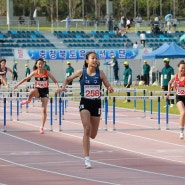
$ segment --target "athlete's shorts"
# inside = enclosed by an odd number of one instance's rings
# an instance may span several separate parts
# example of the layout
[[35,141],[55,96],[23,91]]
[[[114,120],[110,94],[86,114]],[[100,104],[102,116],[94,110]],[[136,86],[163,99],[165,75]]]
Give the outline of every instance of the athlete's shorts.
[[185,96],[176,95],[176,103],[180,101],[182,101],[185,107]]
[[49,88],[35,88],[38,89],[39,94],[40,98],[44,98],[45,97],[49,98]]
[[100,117],[101,115],[101,99],[97,98],[99,99],[91,99],[83,98],[82,96],[79,107],[79,111],[86,110],[88,110],[90,112],[91,116]]

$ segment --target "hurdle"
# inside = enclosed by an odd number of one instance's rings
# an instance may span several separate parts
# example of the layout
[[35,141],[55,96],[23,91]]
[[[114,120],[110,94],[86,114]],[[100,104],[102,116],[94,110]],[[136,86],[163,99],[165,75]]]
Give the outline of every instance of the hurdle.
[[[166,129],[169,130],[169,109],[168,100],[173,99],[175,99],[175,97],[171,95],[168,99],[167,99],[165,95],[166,95],[168,92],[169,91],[150,91],[150,93],[151,95],[156,94],[162,94],[165,96],[160,97],[163,99],[165,99],[166,103],[166,117],[165,115],[166,119]],[[172,91],[169,93],[175,95],[176,93],[176,91]]]
[[[158,104],[157,119],[158,128],[159,130],[161,129],[160,126],[161,119],[160,116],[160,103],[161,97],[159,96],[108,96],[110,97],[105,97],[105,105],[106,103],[105,107],[106,111],[105,112],[105,130],[107,130],[107,126],[108,114],[107,108],[106,108],[108,103],[107,102],[107,98],[111,99],[113,101],[112,116],[113,119],[112,120],[113,130],[116,130],[116,126],[115,128],[116,122],[116,100],[129,100],[127,99],[134,100],[145,100],[144,102],[145,112],[146,110],[146,100],[154,99],[157,100]],[[145,116],[146,118],[146,113]]]
[[[134,100],[145,100],[144,103],[144,108],[146,112],[146,100],[157,100],[158,105],[157,118],[158,128],[160,131],[160,124],[161,120],[160,115],[160,106],[161,98],[163,97],[157,96],[105,96],[100,99],[105,101],[104,106],[105,111],[104,114],[104,118],[105,130],[108,130],[108,100],[112,100],[113,101],[112,108],[112,120],[113,130],[116,130],[116,100],[129,100],[127,99]],[[64,102],[65,100],[72,101],[80,100],[81,98],[81,96],[75,97],[70,96],[66,97],[63,96],[61,97],[54,96],[55,100],[54,102],[52,97],[49,101],[50,111],[50,115],[49,119],[50,125],[50,131],[54,130],[53,129],[53,114],[55,111],[55,117],[56,115],[56,108],[54,109],[53,103],[58,109],[58,117],[57,115],[58,121],[59,131],[62,131],[61,127],[62,127],[63,114],[65,114],[63,112],[65,108],[65,104]],[[7,113],[6,109],[7,107],[7,100],[11,101],[10,102],[10,120],[12,120],[12,101],[15,100],[16,100],[16,109],[17,121],[21,120],[19,118],[20,109],[19,111],[19,107],[20,101],[19,92],[18,95],[16,97],[12,97],[12,94],[10,94],[10,97],[4,98],[3,97],[4,109],[4,131],[6,131],[6,127]],[[167,129],[168,127],[168,109],[166,109],[166,115]],[[146,113],[145,116],[146,118]]]

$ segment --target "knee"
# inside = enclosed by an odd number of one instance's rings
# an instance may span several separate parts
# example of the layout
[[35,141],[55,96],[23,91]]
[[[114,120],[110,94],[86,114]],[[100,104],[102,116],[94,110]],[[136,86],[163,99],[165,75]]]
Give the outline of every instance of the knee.
[[182,111],[180,114],[181,117],[185,117],[185,111]]
[[91,132],[91,130],[90,125],[86,124],[84,127],[84,135],[89,136],[90,136]]
[[97,134],[98,133],[94,134],[91,134],[90,138],[92,139],[96,139],[95,138]]

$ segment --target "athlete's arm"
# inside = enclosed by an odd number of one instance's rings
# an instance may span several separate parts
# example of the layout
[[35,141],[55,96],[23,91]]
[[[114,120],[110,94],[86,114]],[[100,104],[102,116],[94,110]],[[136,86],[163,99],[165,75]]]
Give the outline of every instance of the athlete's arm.
[[15,89],[20,85],[28,80],[32,77],[34,76],[35,71],[33,71],[30,75],[24,78],[14,86],[14,90]]
[[50,77],[57,87],[57,92],[60,92],[61,90],[59,85],[57,81],[53,75],[48,71],[48,76]]
[[168,89],[167,96],[165,97],[169,98],[172,86],[173,82],[175,81],[175,77],[176,76],[172,77],[168,84]]
[[102,71],[100,71],[100,77],[103,82],[103,83],[107,89],[110,93],[114,92],[113,87],[112,89],[111,85],[108,80],[104,72]]

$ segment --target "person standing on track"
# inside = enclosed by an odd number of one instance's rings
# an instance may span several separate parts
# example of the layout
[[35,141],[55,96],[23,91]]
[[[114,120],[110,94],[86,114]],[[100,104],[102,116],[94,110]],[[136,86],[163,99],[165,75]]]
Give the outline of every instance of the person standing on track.
[[42,58],[38,58],[40,59],[37,59],[33,68],[34,70],[31,74],[23,79],[14,86],[14,88],[15,90],[18,86],[27,81],[31,78],[34,77],[35,79],[35,88],[30,91],[29,94],[28,98],[24,101],[21,102],[22,105],[30,103],[32,98],[34,97],[39,98],[41,98],[42,106],[42,119],[41,123],[40,132],[42,134],[44,134],[44,126],[46,121],[47,115],[47,107],[49,96],[49,79],[50,77],[55,84],[57,88],[56,93],[61,92],[61,90],[57,81],[55,78],[48,70],[44,69],[43,68],[44,64],[44,60]]
[[117,83],[119,81],[118,70],[119,72],[118,60],[117,62],[116,56],[112,56],[111,58],[113,59],[111,63],[112,68],[113,67],[114,75],[114,79]]
[[50,67],[47,63],[45,59],[44,60],[44,64],[43,68],[49,71],[51,71]]
[[3,85],[4,85],[8,88],[7,80],[6,76],[7,72],[10,72],[12,76],[12,81],[14,77],[12,70],[8,67],[6,67],[6,59],[2,59],[0,62],[0,88],[2,84]]
[[17,81],[18,77],[17,66],[18,62],[16,61],[15,60],[13,67],[13,76],[14,74],[13,80],[16,81]]
[[150,77],[149,79],[150,73],[150,66],[145,59],[143,66],[143,74],[145,85],[149,86],[150,82]]
[[177,66],[178,66],[178,74],[177,74],[169,81],[168,86],[167,98],[169,98],[171,94],[170,93],[172,88],[172,84],[173,84],[175,89],[176,89],[176,104],[178,109],[180,113],[179,126],[180,124],[180,139],[184,139],[184,135],[185,117],[185,61],[183,60],[181,60]]
[[[168,84],[171,79],[174,75],[174,70],[169,64],[170,61],[169,58],[164,58],[164,60],[163,60],[165,65],[162,69],[161,74],[161,87],[164,91],[168,91]],[[168,100],[168,103],[172,109],[174,105],[174,99],[170,100]],[[170,95],[173,96],[173,94]],[[170,103],[171,100],[171,105]],[[173,90],[173,87],[172,88]]]
[[[67,78],[73,74],[74,73],[74,69],[71,65],[71,62],[68,61],[67,63],[68,67],[66,69],[66,78]],[[74,81],[69,81],[71,82],[67,85],[72,85],[72,82]]]
[[[29,68],[28,64],[25,64],[25,69],[26,69],[25,73],[25,77],[29,76],[31,72],[30,68]],[[28,80],[26,81],[29,82],[30,82],[31,79],[30,79]]]
[[90,155],[90,138],[94,140],[96,136],[98,131],[100,121],[101,111],[101,92],[102,82],[110,93],[114,91],[106,77],[105,73],[98,68],[99,61],[95,52],[90,52],[86,54],[86,57],[84,62],[84,66],[82,70],[78,70],[72,75],[65,79],[65,80],[62,87],[62,91],[65,91],[66,85],[71,81],[76,78],[80,78],[80,85],[81,93],[80,91],[81,99],[79,108],[80,114],[80,115],[84,130],[83,141],[83,145],[85,161],[85,168],[89,169],[93,166],[91,166]]
[[[129,62],[127,61],[126,61],[123,63],[125,68],[123,72],[123,83],[124,87],[129,88],[130,88],[130,87],[132,84],[132,70],[129,66]],[[128,99],[123,102],[124,103],[126,103],[131,101],[132,100]],[[127,94],[128,98],[130,96],[130,92],[128,90]]]

